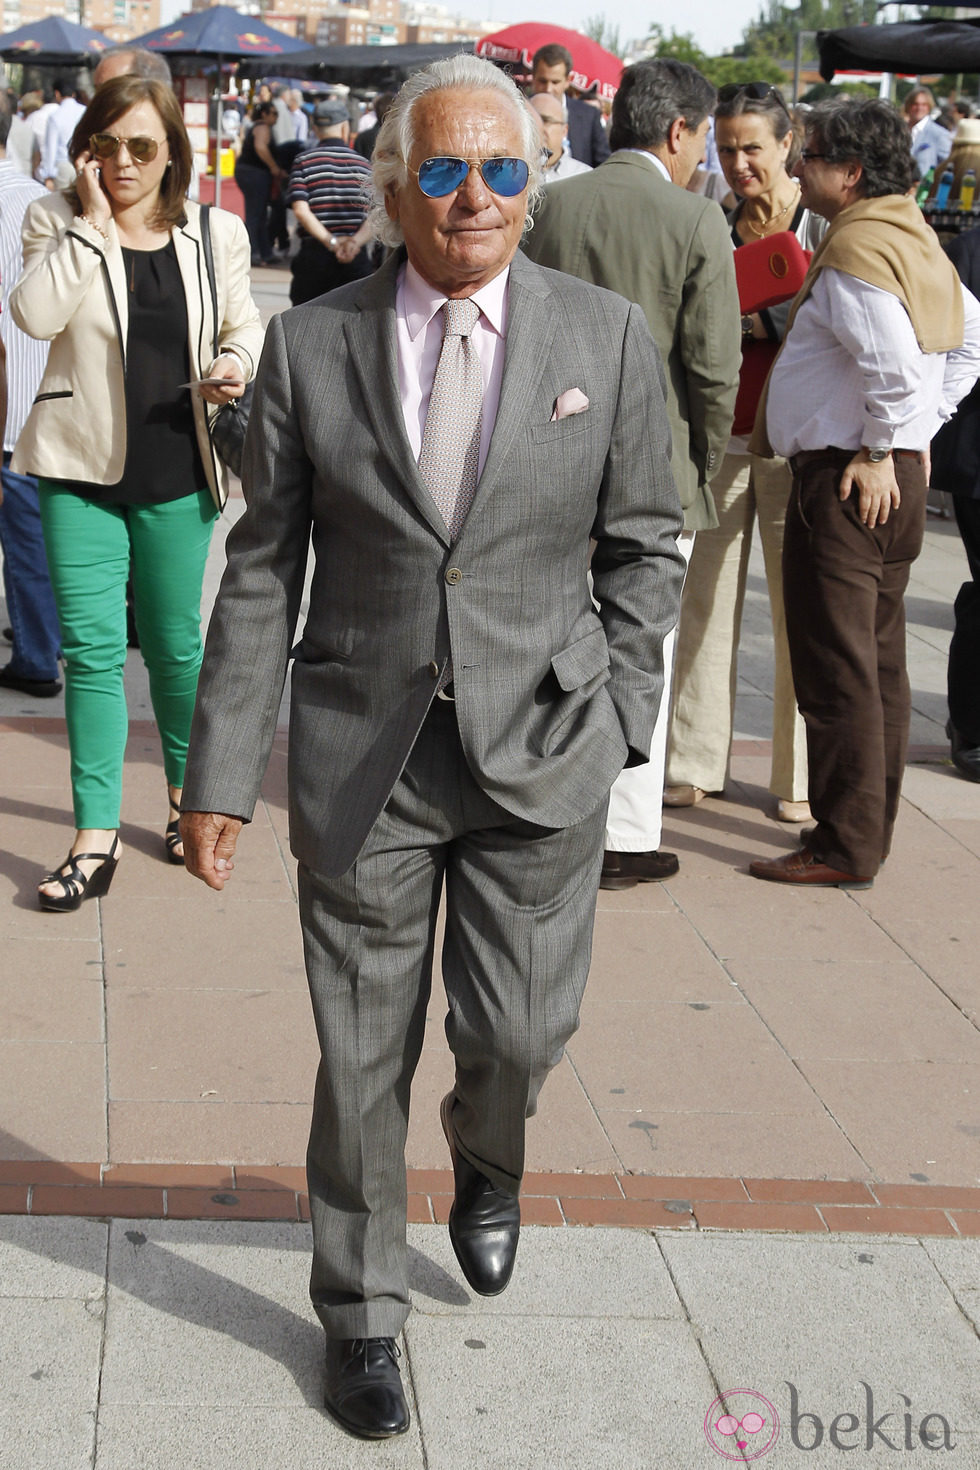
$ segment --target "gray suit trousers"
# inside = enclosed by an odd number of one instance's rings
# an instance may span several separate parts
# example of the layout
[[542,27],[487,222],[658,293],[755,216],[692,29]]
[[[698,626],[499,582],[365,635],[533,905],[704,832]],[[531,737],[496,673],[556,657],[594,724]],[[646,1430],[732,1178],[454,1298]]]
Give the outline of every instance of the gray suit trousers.
[[311,1299],[329,1337],[396,1336],[408,1315],[405,1148],[411,1084],[422,1046],[440,897],[445,888],[446,920],[441,966],[448,1002],[446,1034],[456,1062],[454,1121],[459,1151],[498,1187],[518,1194],[524,1167],[525,1118],[534,1112],[538,1090],[576,1028],[589,965],[607,801],[586,819],[566,829],[545,828],[511,816],[479,787],[466,765],[452,703],[435,700],[400,778],[351,871],[330,880],[300,866],[299,902],[309,982],[321,1050],[307,1163],[314,1242]]

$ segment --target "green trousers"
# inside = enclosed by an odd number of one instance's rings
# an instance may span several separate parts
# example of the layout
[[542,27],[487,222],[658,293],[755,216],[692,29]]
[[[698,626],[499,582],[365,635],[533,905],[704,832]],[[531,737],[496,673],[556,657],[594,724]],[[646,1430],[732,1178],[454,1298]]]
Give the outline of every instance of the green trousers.
[[182,787],[191,719],[202,656],[200,605],[204,571],[216,512],[207,490],[159,505],[111,505],[92,501],[56,482],[39,479],[39,498],[47,556],[62,635],[75,826],[112,830],[119,826],[123,765],[128,726],[123,675],[127,653],[126,586],[132,575],[136,622],[162,745],[167,782]]

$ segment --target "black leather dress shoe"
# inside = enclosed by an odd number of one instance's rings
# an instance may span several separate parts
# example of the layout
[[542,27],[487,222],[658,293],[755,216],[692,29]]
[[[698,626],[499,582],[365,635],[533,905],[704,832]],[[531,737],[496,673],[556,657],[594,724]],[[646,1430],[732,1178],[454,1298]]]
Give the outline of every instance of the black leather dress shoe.
[[520,1205],[517,1197],[497,1188],[458,1152],[452,1122],[455,1095],[451,1092],[441,1101],[440,1116],[449,1147],[455,1176],[455,1200],[449,1216],[449,1232],[454,1251],[465,1278],[474,1291],[485,1296],[495,1296],[505,1289],[512,1275],[520,1229]]
[[404,1433],[410,1425],[410,1415],[405,1399],[397,1359],[400,1354],[392,1336],[361,1339],[326,1339],[324,1406],[339,1425],[353,1435],[368,1439],[384,1439]]
[[676,854],[660,850],[643,853],[621,852],[606,850],[604,854],[599,887],[605,890],[622,890],[636,886],[638,882],[661,881],[674,875],[679,871],[679,860]]
[[958,771],[968,779],[975,782],[980,782],[980,748],[966,742],[950,721],[946,724],[946,733],[951,745],[951,758]]
[[32,679],[13,673],[7,664],[0,672],[0,687],[9,689],[38,698],[52,698],[62,691],[62,684],[58,679],[42,680]]

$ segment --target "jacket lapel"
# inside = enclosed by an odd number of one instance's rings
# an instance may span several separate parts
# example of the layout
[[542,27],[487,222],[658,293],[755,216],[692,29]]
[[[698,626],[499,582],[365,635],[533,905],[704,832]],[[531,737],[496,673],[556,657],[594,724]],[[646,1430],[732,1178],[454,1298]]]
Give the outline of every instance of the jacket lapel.
[[432,529],[446,545],[450,544],[448,531],[440,511],[421,477],[406,434],[398,384],[395,297],[398,272],[404,258],[403,252],[396,252],[375,275],[368,278],[357,302],[358,312],[347,319],[344,327],[345,337],[379,447],[390,462],[406,491]]
[[496,419],[486,461],[470,514],[474,513],[500,480],[505,463],[516,434],[527,423],[527,410],[551,353],[551,346],[557,330],[557,321],[548,304],[551,288],[543,271],[518,251],[511,265],[508,292],[508,310],[505,361]]
[[[443,518],[420,474],[408,442],[398,388],[395,298],[397,275],[404,256],[400,251],[367,281],[358,302],[359,312],[345,323],[345,335],[377,441],[413,501],[440,539],[447,545],[451,544]],[[467,520],[471,519],[502,478],[505,463],[516,434],[526,424],[528,407],[549,357],[558,325],[548,305],[551,289],[544,272],[519,252],[511,264],[505,363],[495,424],[486,461]]]
[[174,247],[184,287],[188,321],[188,337],[191,377],[204,373],[212,361],[214,338],[210,293],[203,257],[199,221],[200,211],[198,206],[188,203],[185,207],[188,216],[185,224],[173,230]]
[[125,260],[117,237],[113,230],[114,242],[104,253],[103,260],[115,323],[119,336],[121,357],[126,362],[126,346],[128,339],[128,302],[129,296],[126,278]]

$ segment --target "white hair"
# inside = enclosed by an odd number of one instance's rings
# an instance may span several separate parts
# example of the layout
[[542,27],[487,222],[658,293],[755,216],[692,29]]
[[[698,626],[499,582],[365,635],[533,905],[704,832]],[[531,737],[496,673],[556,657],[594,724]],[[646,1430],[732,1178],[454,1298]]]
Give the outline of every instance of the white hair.
[[461,54],[436,62],[410,76],[398,93],[380,128],[372,162],[370,222],[376,239],[389,246],[399,246],[404,238],[400,224],[390,219],[385,208],[385,197],[390,191],[405,187],[408,180],[408,161],[415,142],[414,117],[416,106],[422,98],[439,91],[497,91],[512,108],[521,140],[522,156],[529,168],[526,229],[530,227],[530,213],[541,192],[540,138],[536,122],[527,109],[524,98],[510,77],[492,63],[470,54]]

